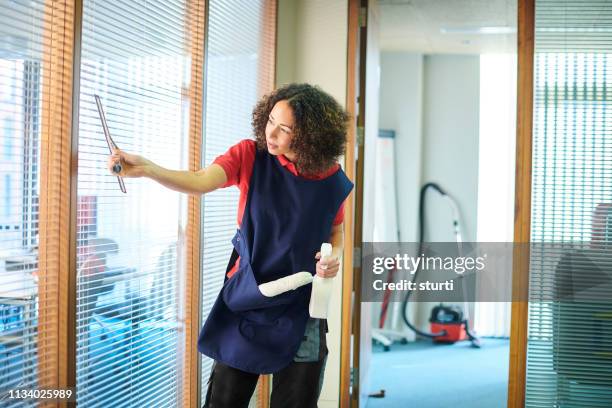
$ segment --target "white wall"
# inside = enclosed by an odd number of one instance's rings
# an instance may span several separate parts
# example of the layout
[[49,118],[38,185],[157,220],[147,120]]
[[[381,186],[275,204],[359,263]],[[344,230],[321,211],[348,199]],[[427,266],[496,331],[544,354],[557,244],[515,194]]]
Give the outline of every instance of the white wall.
[[346,79],[347,31],[348,5],[346,0],[279,0],[278,10],[277,57],[277,85],[295,82],[305,82],[319,86],[334,97],[344,105],[346,96]]
[[477,240],[485,242],[513,242],[514,224],[514,202],[516,131],[516,90],[517,58],[516,54],[492,54],[481,56],[481,112],[479,146],[479,184]]
[[390,129],[396,131],[396,164],[397,192],[400,208],[398,212],[400,235],[400,240],[408,242],[418,240],[417,228],[418,190],[421,179],[422,129],[423,59],[422,54],[395,53],[383,52],[381,56],[381,77],[379,125],[381,129]]
[[[395,147],[395,163],[398,211],[399,241],[410,242],[417,241],[418,190],[421,183],[422,127],[423,71],[423,58],[422,54],[393,53],[383,52],[381,57],[379,128],[394,130],[396,134]],[[385,324],[386,329],[407,331],[410,339],[414,339],[414,335],[406,329],[401,317],[401,305],[396,301],[390,307]],[[374,305],[372,312],[373,327],[378,327],[380,312],[380,305]],[[414,320],[414,312],[409,319]]]
[[[481,56],[481,85],[480,89],[481,111],[479,146],[479,182],[477,242],[512,242],[514,230],[514,205],[516,118],[516,83],[517,59],[516,54],[491,54]],[[511,302],[482,302],[475,304],[474,329],[481,336],[510,337]],[[505,279],[506,295],[500,294],[500,298],[510,299],[512,284],[511,280],[512,272],[511,265],[507,265],[507,269],[499,268],[496,272],[499,279]]]
[[278,86],[296,81],[295,65],[296,67],[296,38],[297,32],[296,28],[297,20],[297,15],[296,11],[298,0],[279,0],[277,14],[277,50],[276,57],[276,85]]
[[[432,181],[437,183],[458,201],[462,217],[463,237],[464,241],[475,241],[477,210],[479,110],[479,56],[452,56],[436,55],[425,57],[424,64],[425,75],[423,113],[423,140],[422,183]],[[431,216],[426,223],[426,239],[430,241],[454,241],[451,213],[446,203],[434,196],[427,204],[427,210]]]
[[[479,56],[428,55],[382,52],[380,103],[380,128],[396,130],[396,168],[398,183],[398,195],[400,239],[405,242],[414,242],[418,240],[418,204],[420,187],[427,182],[436,182],[458,201],[462,216],[463,240],[474,241],[476,232],[478,191],[479,76]],[[447,204],[429,191],[427,199],[426,241],[454,241],[451,213]],[[430,305],[425,303],[415,303],[411,310],[414,322],[427,331]],[[395,304],[385,327],[394,328],[404,327],[401,317],[399,304]],[[378,320],[378,308],[371,317],[374,322]],[[418,315],[414,318],[414,312],[418,307]]]
[[[293,82],[305,82],[319,86],[334,97],[344,106],[346,100],[347,64],[347,33],[348,5],[347,0],[279,0],[279,20],[277,38],[277,85]],[[323,387],[318,407],[339,407],[341,311],[342,287],[340,273],[334,283],[334,291],[330,303],[330,313],[328,317],[329,331],[327,338],[329,353],[325,371]]]

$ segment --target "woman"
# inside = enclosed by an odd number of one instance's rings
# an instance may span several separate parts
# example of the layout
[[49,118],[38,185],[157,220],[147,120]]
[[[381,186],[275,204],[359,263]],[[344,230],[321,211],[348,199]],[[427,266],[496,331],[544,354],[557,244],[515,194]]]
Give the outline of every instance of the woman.
[[[289,84],[263,97],[254,108],[252,124],[256,140],[244,140],[233,146],[206,169],[195,172],[167,170],[142,157],[116,150],[109,160],[109,170],[117,161],[122,163],[122,177],[149,177],[174,190],[192,194],[204,194],[219,188],[237,185],[240,190],[238,217],[239,228],[233,240],[234,248],[226,273],[224,285],[200,334],[198,350],[216,361],[208,383],[205,407],[247,407],[260,374],[273,373],[272,407],[315,407],[320,393],[327,351],[325,340],[326,320],[310,318],[308,312],[311,283],[271,297],[262,295],[259,285],[304,271],[327,278],[335,276],[340,268],[338,258],[342,251],[343,203],[353,186],[337,163],[345,148],[348,115],[332,97],[318,88],[305,84]],[[323,242],[331,242],[333,249],[333,256],[321,260],[317,250]]]

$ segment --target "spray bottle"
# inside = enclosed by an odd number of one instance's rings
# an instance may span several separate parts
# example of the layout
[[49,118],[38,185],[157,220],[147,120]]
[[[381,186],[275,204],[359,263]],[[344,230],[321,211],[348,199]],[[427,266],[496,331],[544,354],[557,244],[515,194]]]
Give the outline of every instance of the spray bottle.
[[[333,286],[334,278],[323,278],[317,275],[313,278],[309,310],[310,317],[322,319],[327,318],[329,303]],[[332,245],[329,243],[323,243],[321,247],[321,260],[332,256]]]

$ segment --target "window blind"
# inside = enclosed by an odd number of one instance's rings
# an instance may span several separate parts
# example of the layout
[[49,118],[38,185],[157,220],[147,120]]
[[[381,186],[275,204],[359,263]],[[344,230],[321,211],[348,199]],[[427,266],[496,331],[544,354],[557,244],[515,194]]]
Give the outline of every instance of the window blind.
[[[208,9],[205,92],[205,122],[204,126],[203,167],[212,163],[216,157],[241,140],[251,138],[251,113],[259,97],[273,88],[269,79],[274,69],[274,61],[269,62],[268,56],[274,49],[275,18],[268,18],[270,0],[244,1],[210,0]],[[237,207],[239,192],[235,186],[208,194],[203,199],[203,209],[202,316],[205,321],[223,284],[225,271],[232,251],[231,239],[237,228]],[[206,396],[207,384],[213,361],[204,355],[202,361],[202,400]]]
[[[43,64],[45,6],[42,1],[15,1],[0,3],[0,104],[0,396],[4,395],[6,390],[17,387],[32,388],[37,386],[40,372],[38,365],[38,309],[50,305],[39,305],[38,298],[37,270],[38,250],[38,199],[40,192],[40,172],[41,79],[43,69],[49,70],[49,66]],[[15,400],[0,402],[3,407],[35,406],[30,403]],[[40,352],[50,352],[41,345]]]
[[179,251],[186,210],[186,196],[169,190],[148,179],[124,179],[127,193],[120,192],[117,179],[105,170],[108,152],[93,94],[101,95],[110,132],[118,147],[128,152],[141,155],[167,168],[176,169],[186,168],[189,125],[189,108],[182,96],[190,77],[190,62],[186,37],[186,5],[184,1],[107,1],[85,0],[83,6],[78,149],[77,282],[77,396],[79,405],[90,407],[167,407],[177,405],[182,399],[179,377],[183,344],[178,335],[184,324],[178,320],[183,259]]
[[579,247],[589,248],[589,257],[601,265],[602,270],[610,272],[612,261],[609,257],[612,235],[612,136],[608,121],[612,114],[612,53],[612,3],[599,1],[537,0],[536,4],[535,35],[531,237],[533,242],[543,243],[558,242],[573,242],[577,249],[570,254],[550,251],[532,251],[530,261],[530,293],[525,401],[527,407],[612,407],[612,303],[600,301],[559,301],[553,292],[563,275],[556,269],[563,257],[580,253]]

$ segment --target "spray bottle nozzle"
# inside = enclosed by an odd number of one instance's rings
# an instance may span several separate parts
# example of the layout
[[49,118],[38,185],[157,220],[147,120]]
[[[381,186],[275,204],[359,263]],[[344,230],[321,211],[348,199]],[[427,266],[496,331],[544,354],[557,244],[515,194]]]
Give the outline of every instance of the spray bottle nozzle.
[[332,253],[332,245],[329,243],[323,243],[321,246],[321,251],[320,249],[321,255],[321,259],[328,257],[331,257]]

